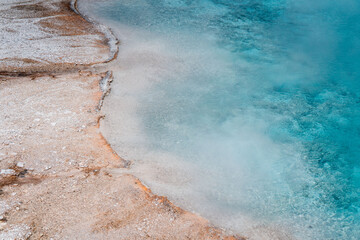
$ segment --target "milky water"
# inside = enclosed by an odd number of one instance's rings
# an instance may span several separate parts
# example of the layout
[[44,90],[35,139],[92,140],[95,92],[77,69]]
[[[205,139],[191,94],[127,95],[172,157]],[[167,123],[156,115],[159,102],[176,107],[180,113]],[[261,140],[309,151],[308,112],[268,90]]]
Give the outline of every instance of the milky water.
[[106,116],[102,131],[119,154],[134,163],[130,171],[140,178],[157,193],[166,195],[178,205],[208,218],[215,223],[254,238],[271,238],[258,232],[274,231],[285,239],[288,234],[301,239],[360,239],[360,233],[360,185],[360,120],[360,77],[360,2],[353,0],[337,1],[281,0],[111,0],[107,1],[80,1],[80,9],[111,26],[121,41],[119,59],[113,66],[115,77],[112,93],[103,105]]

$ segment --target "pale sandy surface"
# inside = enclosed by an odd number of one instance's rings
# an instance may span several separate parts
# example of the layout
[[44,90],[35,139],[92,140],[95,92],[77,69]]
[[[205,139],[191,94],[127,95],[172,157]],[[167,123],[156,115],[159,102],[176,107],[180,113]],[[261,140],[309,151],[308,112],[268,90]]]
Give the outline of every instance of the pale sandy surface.
[[[235,239],[240,237],[228,237],[224,231],[210,226],[207,220],[178,208],[165,198],[154,195],[134,177],[126,173],[112,175],[115,169],[128,167],[128,163],[116,155],[99,132],[98,123],[103,114],[99,110],[99,104],[105,93],[100,90],[100,82],[106,75],[106,66],[101,72],[90,66],[96,63],[105,62],[113,57],[106,36],[69,10],[69,1],[52,0],[48,1],[33,1],[1,0],[0,5],[0,36],[1,40],[0,55],[0,152],[0,239]],[[80,65],[90,67],[80,70]]]
[[29,1],[19,0],[0,0],[0,72],[10,71],[14,72],[35,71],[45,71],[49,68],[56,70],[76,67],[76,65],[86,65],[106,61],[111,57],[107,43],[108,39],[89,23],[79,16],[70,10],[70,5],[68,1],[50,0],[33,0]]

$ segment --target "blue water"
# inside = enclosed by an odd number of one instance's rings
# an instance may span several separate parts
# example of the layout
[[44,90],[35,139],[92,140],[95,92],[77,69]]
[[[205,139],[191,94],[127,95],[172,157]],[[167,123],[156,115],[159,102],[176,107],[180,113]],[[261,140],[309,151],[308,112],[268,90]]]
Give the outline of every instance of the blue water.
[[[139,43],[136,54],[143,50],[142,65],[134,70],[152,83],[140,90],[113,90],[120,96],[133,96],[137,102],[135,114],[143,135],[141,139],[136,138],[128,140],[129,135],[121,137],[115,128],[126,123],[111,120],[114,133],[109,138],[119,149],[127,146],[146,145],[146,151],[167,152],[186,164],[190,163],[204,171],[192,184],[194,192],[210,203],[211,207],[204,210],[193,208],[212,220],[223,215],[234,220],[224,225],[235,230],[242,229],[236,221],[238,215],[247,216],[260,226],[272,224],[300,239],[360,239],[360,24],[360,2],[356,0],[335,1],[329,0],[196,0],[112,0],[104,2],[88,3],[92,12],[116,25],[136,34],[137,38],[157,47],[149,50]],[[146,158],[146,154],[128,154],[134,158]],[[126,49],[130,39],[123,40],[121,48]],[[121,61],[122,55],[120,50],[119,65],[133,61]],[[130,147],[135,153],[141,151]]]

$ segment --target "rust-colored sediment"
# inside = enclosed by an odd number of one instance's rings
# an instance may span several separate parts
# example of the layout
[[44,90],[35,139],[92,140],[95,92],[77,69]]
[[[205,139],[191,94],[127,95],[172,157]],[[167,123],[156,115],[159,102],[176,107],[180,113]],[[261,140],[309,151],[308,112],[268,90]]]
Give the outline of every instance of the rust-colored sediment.
[[29,184],[37,184],[41,182],[44,177],[40,176],[31,176],[33,175],[27,171],[29,170],[15,166],[11,166],[13,167],[8,168],[14,170],[15,173],[10,175],[5,175],[0,178],[0,190],[1,192],[3,187],[16,184],[16,185]]

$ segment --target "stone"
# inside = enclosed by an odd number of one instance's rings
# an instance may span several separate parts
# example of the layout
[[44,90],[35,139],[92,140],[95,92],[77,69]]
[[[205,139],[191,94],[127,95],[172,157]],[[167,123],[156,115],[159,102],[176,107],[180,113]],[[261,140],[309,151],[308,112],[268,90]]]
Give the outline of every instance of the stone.
[[15,170],[11,169],[1,169],[0,171],[0,175],[15,175],[16,174]]
[[15,165],[20,168],[24,168],[25,164],[23,162],[19,162]]

